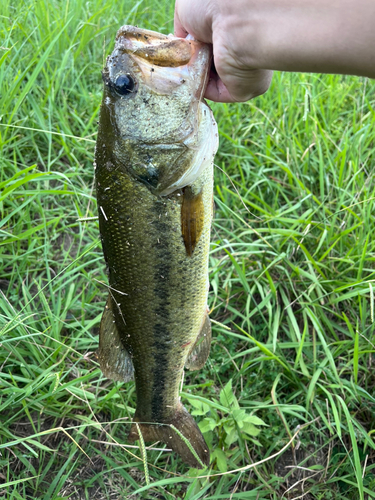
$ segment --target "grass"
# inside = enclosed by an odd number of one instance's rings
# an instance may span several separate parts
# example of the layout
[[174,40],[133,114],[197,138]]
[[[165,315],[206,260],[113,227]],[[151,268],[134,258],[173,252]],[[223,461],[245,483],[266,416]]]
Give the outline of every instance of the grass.
[[78,1],[73,2],[2,0],[0,10],[0,212],[0,499],[41,499],[45,500],[130,498],[189,499],[375,499],[374,288],[374,159],[375,83],[361,78],[321,75],[276,74],[271,88],[266,95],[244,104],[212,106],[221,132],[215,171],[215,214],[210,261],[210,305],[214,331],[212,353],[204,370],[186,376],[182,399],[196,417],[211,447],[213,462],[205,471],[188,470],[177,457],[158,449],[130,447],[125,438],[135,406],[134,384],[112,383],[101,375],[94,353],[98,345],[98,327],[106,296],[106,278],[97,225],[92,163],[102,86],[100,72],[105,55],[111,51],[116,30],[126,22],[167,33],[172,30],[173,4],[165,1]]

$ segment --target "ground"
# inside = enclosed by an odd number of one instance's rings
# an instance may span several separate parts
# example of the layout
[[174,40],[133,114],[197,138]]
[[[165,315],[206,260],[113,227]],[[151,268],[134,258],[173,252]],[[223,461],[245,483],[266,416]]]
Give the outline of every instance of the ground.
[[98,327],[106,296],[106,272],[99,239],[92,166],[102,86],[100,73],[105,56],[111,51],[117,29],[126,22],[166,33],[172,31],[173,5],[169,1],[92,1],[64,3],[57,0],[2,2],[0,9],[0,211],[0,499],[189,499],[375,499],[374,296],[374,126],[375,82],[363,78],[323,75],[277,73],[267,94],[245,104],[212,105],[220,132],[220,148],[215,160],[215,218],[212,233],[209,306],[213,325],[213,348],[205,369],[186,375],[181,401],[192,411],[211,447],[212,463],[205,471],[190,470],[168,451],[148,450],[145,458],[138,448],[129,447],[126,436],[135,406],[134,384],[113,383],[102,376],[95,355],[98,344]]

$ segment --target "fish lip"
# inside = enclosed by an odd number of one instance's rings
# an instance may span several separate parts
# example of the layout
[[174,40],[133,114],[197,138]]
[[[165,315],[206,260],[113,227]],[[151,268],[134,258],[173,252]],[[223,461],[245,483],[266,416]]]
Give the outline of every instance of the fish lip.
[[166,35],[149,30],[145,30],[134,26],[126,25],[118,30],[116,37],[116,48],[122,50],[132,56],[139,57],[157,66],[168,67],[170,68],[188,65],[200,49],[206,46],[203,42],[200,42],[191,37],[185,38],[181,38],[170,35]]
[[151,38],[155,40],[166,40],[170,37],[161,33],[150,30],[142,29],[137,26],[129,25],[123,25],[118,31],[116,35],[116,42],[122,37],[139,39],[139,41],[143,39],[147,41],[147,40]]

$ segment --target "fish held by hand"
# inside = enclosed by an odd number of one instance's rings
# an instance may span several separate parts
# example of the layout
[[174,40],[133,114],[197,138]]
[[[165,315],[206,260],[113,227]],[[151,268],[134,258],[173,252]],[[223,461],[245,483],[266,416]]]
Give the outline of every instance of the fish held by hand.
[[208,274],[208,258],[213,202],[213,160],[218,144],[217,126],[210,109],[202,99],[211,62],[210,46],[192,39],[182,39],[130,26],[123,26],[118,32],[114,51],[108,58],[103,73],[104,88],[95,158],[96,187],[101,238],[109,275],[109,295],[101,323],[98,357],[104,376],[125,382],[135,375],[137,407],[129,437],[131,441],[138,439],[138,427],[145,441],[162,441],[175,451],[191,466],[200,468],[209,464],[208,447],[195,421],[180,402],[179,392],[184,369],[200,369],[208,357],[211,339],[210,321],[207,314]]

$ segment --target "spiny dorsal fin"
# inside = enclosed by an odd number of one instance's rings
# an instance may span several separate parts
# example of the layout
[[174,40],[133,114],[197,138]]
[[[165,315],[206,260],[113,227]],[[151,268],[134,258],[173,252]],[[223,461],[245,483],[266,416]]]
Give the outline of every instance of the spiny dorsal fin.
[[209,355],[211,343],[211,323],[208,314],[206,313],[203,320],[201,329],[199,333],[196,341],[191,350],[189,354],[186,362],[185,367],[190,370],[197,370],[203,368],[206,362]]
[[118,381],[127,382],[133,378],[134,370],[131,358],[121,341],[119,333],[115,322],[115,318],[112,307],[113,302],[109,294],[107,301],[101,320],[99,335],[99,348],[97,353],[101,369],[105,377]]

